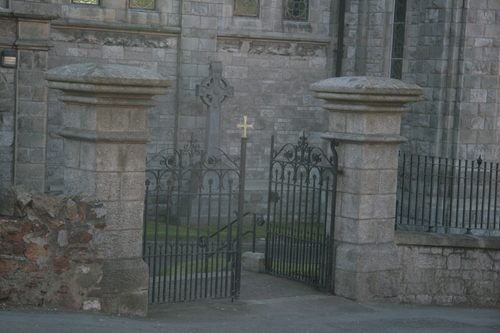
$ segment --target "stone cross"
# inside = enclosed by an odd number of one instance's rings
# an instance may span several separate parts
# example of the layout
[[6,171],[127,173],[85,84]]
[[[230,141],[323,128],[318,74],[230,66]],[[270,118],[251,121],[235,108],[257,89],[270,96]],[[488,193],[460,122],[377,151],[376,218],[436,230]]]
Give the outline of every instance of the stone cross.
[[222,62],[218,61],[212,61],[210,65],[210,75],[204,79],[201,83],[196,86],[196,96],[200,96],[203,102],[208,106],[208,110],[206,130],[206,149],[212,148],[216,148],[220,149],[221,133],[221,107],[229,98],[234,96],[234,89],[222,75]]

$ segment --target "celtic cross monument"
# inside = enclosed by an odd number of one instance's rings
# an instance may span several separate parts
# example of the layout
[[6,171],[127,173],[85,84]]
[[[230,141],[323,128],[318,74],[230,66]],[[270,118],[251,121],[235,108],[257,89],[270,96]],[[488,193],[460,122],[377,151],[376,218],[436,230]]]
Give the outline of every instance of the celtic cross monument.
[[221,107],[229,98],[234,96],[234,89],[222,75],[222,62],[218,61],[212,61],[209,68],[210,74],[201,83],[196,86],[196,96],[200,97],[204,104],[208,105],[208,113],[207,117],[205,147],[208,151],[209,148],[215,148],[220,149],[221,135]]

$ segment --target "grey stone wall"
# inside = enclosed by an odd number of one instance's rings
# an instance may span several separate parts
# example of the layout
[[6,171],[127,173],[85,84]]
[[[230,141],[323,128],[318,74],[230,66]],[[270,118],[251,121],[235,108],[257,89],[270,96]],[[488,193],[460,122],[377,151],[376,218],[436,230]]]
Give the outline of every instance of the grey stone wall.
[[404,116],[402,133],[411,140],[403,149],[408,152],[432,156],[453,157],[463,159],[476,159],[480,155],[487,160],[498,160],[500,156],[499,89],[499,70],[500,50],[497,45],[500,37],[499,18],[500,2],[486,0],[459,2],[446,0],[434,2],[415,0],[409,0],[408,5],[405,62],[403,79],[417,84],[425,89],[423,101],[413,106],[413,112]]
[[[50,68],[77,63],[103,63],[132,65],[152,70],[167,77],[177,78],[177,36],[166,28],[157,33],[149,28],[136,32],[128,31],[124,32],[115,26],[103,25],[94,31],[88,31],[79,22],[67,23],[62,21],[53,25],[52,40],[54,45],[50,53]],[[47,185],[50,190],[57,191],[62,187],[63,169],[62,138],[57,135],[62,126],[62,120],[65,106],[56,99],[60,92],[51,91],[49,97],[48,153],[47,160]],[[156,141],[148,148],[151,154],[174,143],[176,97],[175,92],[166,96],[157,96],[158,105],[149,110],[149,132]]]
[[[329,61],[330,2],[311,1],[311,23],[283,22],[280,4],[262,1],[262,9],[273,8],[270,12],[262,10],[262,16],[257,19],[237,18],[232,15],[232,1],[200,2],[185,1],[181,12],[176,1],[167,6],[161,5],[156,13],[125,11],[125,1],[113,2],[113,9],[106,4],[99,8],[61,4],[60,9],[61,18],[53,21],[51,39],[53,47],[50,51],[49,68],[67,64],[89,62],[137,65],[163,74],[177,82],[169,96],[156,98],[160,103],[149,113],[149,131],[156,140],[147,146],[150,155],[170,146],[182,147],[192,135],[203,145],[206,115],[206,108],[199,98],[195,97],[195,86],[207,76],[210,60],[221,60],[224,68],[223,76],[235,87],[235,97],[223,106],[222,147],[233,156],[238,155],[240,131],[235,128],[245,114],[256,129],[250,133],[248,172],[248,191],[266,188],[268,151],[271,134],[276,134],[278,143],[295,142],[303,131],[307,133],[311,143],[320,143],[319,135],[326,129],[326,116],[308,90],[309,84],[332,75]],[[57,134],[65,107],[57,101],[58,92],[51,92],[49,98],[49,135],[47,141],[47,187],[54,192],[60,189],[63,176],[62,161],[62,141]],[[251,200],[264,198],[259,194]]]
[[[346,0],[343,71],[334,73],[337,42],[339,1],[311,0],[309,22],[295,22],[283,20],[283,1],[261,0],[260,17],[248,18],[233,16],[233,0],[182,1],[158,1],[157,11],[128,10],[126,0],[103,1],[99,7],[72,5],[68,0],[40,1],[11,0],[4,3],[9,9],[0,9],[1,24],[5,34],[0,37],[2,49],[24,49],[20,54],[21,66],[16,70],[0,68],[0,77],[2,108],[0,112],[0,165],[5,185],[14,179],[14,164],[22,161],[24,170],[32,170],[34,164],[46,166],[27,174],[45,177],[45,183],[34,179],[46,190],[57,192],[63,187],[62,142],[58,134],[64,107],[57,99],[57,92],[50,92],[48,101],[43,101],[43,82],[30,81],[40,69],[81,62],[128,64],[153,69],[176,82],[168,96],[156,97],[160,104],[149,112],[149,131],[157,140],[147,146],[150,155],[168,147],[182,147],[192,134],[202,143],[204,136],[206,108],[195,94],[195,86],[207,76],[210,60],[222,61],[226,78],[235,89],[235,96],[223,108],[223,130],[222,147],[233,155],[237,153],[239,132],[234,128],[244,114],[256,127],[249,135],[249,190],[262,188],[268,156],[266,149],[271,135],[276,134],[278,144],[297,140],[302,130],[307,133],[310,144],[320,143],[319,135],[326,129],[326,116],[308,90],[309,84],[336,75],[389,76],[390,67],[393,2],[380,0]],[[446,157],[477,158],[480,153],[485,160],[498,160],[500,152],[498,93],[499,81],[498,64],[500,60],[497,1],[466,1],[464,6],[453,0],[428,1],[408,0],[403,79],[425,88],[424,100],[412,107],[412,112],[403,117],[402,135],[411,140],[401,148],[406,152]],[[47,63],[40,67],[40,51],[17,44],[16,18],[28,14],[50,22],[49,30],[40,30],[47,42]],[[14,96],[19,89],[19,109],[28,102],[46,113],[48,134],[42,140],[43,148],[34,144],[40,138],[41,122],[32,123],[34,115],[23,121],[20,128],[14,123],[15,107],[10,96]],[[14,141],[14,127],[35,139]],[[21,80],[17,87],[14,82],[17,71]],[[15,172],[18,177],[24,172],[21,167]],[[40,104],[48,104],[46,112]],[[31,147],[19,146],[26,143]]]
[[377,76],[388,77],[390,72],[391,41],[392,31],[392,22],[394,1],[376,0],[346,0],[345,29],[345,33],[344,37],[345,47],[342,75],[349,76]]
[[[6,187],[11,184],[13,177],[14,144],[15,126],[15,97],[16,99],[15,85],[16,71],[12,68],[6,68],[0,67],[0,187]],[[2,31],[2,36],[0,36],[0,48],[11,49],[16,37],[16,28],[14,20],[5,19],[0,16],[0,31]]]
[[398,246],[401,259],[402,269],[400,300],[405,303],[443,305],[500,306],[500,238],[463,235],[450,235],[427,233],[416,233],[397,231],[395,237],[395,241]]

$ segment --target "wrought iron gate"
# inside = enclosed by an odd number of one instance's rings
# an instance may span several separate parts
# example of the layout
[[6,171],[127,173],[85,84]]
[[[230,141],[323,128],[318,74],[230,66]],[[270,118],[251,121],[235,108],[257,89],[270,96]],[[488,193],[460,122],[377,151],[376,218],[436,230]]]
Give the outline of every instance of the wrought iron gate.
[[330,291],[332,287],[333,253],[333,237],[335,214],[337,171],[337,154],[335,148],[339,141],[331,141],[332,156],[328,157],[321,149],[309,146],[306,136],[302,136],[297,145],[287,144],[279,149],[275,149],[273,136],[271,147],[271,153],[269,175],[268,224],[267,228],[265,269],[266,273],[285,277],[307,283],[318,287],[326,291]]
[[196,141],[192,139],[182,150],[166,149],[147,162],[147,172],[144,221],[143,257],[150,269],[150,283],[149,302],[159,303],[216,298],[237,298],[239,294],[239,285],[241,265],[241,234],[242,206],[241,195],[244,188],[246,141],[242,140],[241,157],[232,159],[219,149],[211,149],[209,154],[200,148]]

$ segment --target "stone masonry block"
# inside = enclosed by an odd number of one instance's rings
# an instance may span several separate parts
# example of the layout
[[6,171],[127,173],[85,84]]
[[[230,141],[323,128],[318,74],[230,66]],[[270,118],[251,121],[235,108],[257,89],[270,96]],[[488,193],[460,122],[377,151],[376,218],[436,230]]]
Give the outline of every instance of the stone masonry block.
[[125,132],[143,132],[147,130],[147,110],[140,108],[119,106],[121,107],[112,108],[108,107],[99,109],[97,115],[97,121],[96,128],[98,131]]
[[140,171],[145,169],[145,159],[140,157],[145,155],[146,149],[145,145],[139,144],[102,143],[99,143],[96,149],[96,170],[104,172],[121,171]]
[[48,39],[50,35],[50,22],[23,21],[19,21],[18,33],[20,38],[31,39]]
[[370,273],[336,270],[335,275],[335,293],[336,295],[356,300],[367,300],[377,298],[395,297],[399,295],[399,283],[400,275],[399,270],[382,271],[375,273]]
[[95,144],[91,142],[81,141],[79,148],[79,166],[82,170],[93,171],[95,170],[96,166],[96,154],[97,156]]
[[364,273],[374,272],[396,270],[400,269],[400,261],[397,247],[392,243],[386,243],[359,245],[343,243],[337,247],[336,254],[336,269],[355,272],[366,272]]
[[128,201],[144,201],[144,196],[145,172],[125,172],[121,174],[120,191],[120,196],[121,200]]
[[396,204],[396,199],[394,194],[389,194],[367,195],[359,194],[343,193],[341,197],[342,203],[342,215],[349,218],[370,219],[375,219],[394,218],[395,213],[394,208]]
[[245,252],[242,256],[242,269],[254,272],[260,273],[264,273],[264,262],[265,256],[263,253]]
[[88,193],[95,193],[95,172],[78,169],[66,167],[64,175],[64,192],[68,193],[80,191],[84,191]]
[[103,273],[106,277],[104,278],[102,287],[104,292],[114,292],[140,290],[148,288],[148,284],[149,270],[145,262],[140,259],[122,259],[120,260],[106,260],[103,264]]
[[390,242],[394,236],[394,219],[374,219],[360,220],[338,216],[336,220],[335,229],[335,239],[339,240],[343,240],[347,242],[361,244],[369,244]]
[[45,148],[46,134],[44,133],[37,133],[23,132],[18,134],[18,145],[19,147],[30,148]]
[[143,227],[143,221],[144,201],[131,201],[125,202],[113,201],[109,201],[105,202],[106,208],[108,212],[106,220],[107,227],[106,230],[113,231],[117,230],[130,229],[138,229]]
[[65,163],[66,167],[73,168],[79,168],[80,166],[80,149],[81,143],[78,141],[70,140],[66,140],[64,145]]
[[[107,231],[106,234],[108,240],[108,244],[112,244],[113,245],[106,249],[106,258],[112,259],[127,258],[141,258],[142,254],[142,229],[139,224],[138,229],[125,230]],[[141,221],[137,222],[140,223]]]
[[35,179],[43,179],[45,175],[45,165],[43,164],[17,164],[17,177],[20,179],[28,180]]
[[104,173],[96,173],[95,177],[96,185],[96,189],[95,196],[104,201],[115,201],[120,199],[120,185],[121,177],[120,173],[116,172],[108,172]]
[[378,114],[367,114],[359,113],[361,114],[351,113],[347,119],[346,129],[347,133],[365,134],[388,135],[395,134],[399,134],[400,124],[400,114],[392,115],[385,115],[382,117]]

